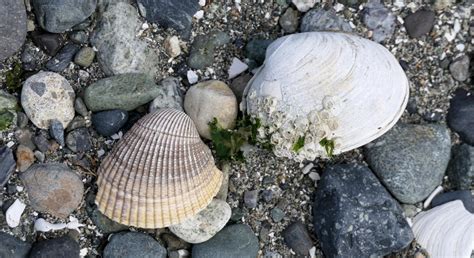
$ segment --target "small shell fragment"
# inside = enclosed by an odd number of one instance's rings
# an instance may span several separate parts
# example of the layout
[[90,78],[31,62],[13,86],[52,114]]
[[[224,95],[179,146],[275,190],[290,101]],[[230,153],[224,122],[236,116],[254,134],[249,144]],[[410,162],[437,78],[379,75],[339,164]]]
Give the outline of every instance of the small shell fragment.
[[7,209],[6,214],[6,219],[8,226],[12,228],[17,227],[20,223],[21,218],[22,214],[25,209],[26,205],[18,199]]

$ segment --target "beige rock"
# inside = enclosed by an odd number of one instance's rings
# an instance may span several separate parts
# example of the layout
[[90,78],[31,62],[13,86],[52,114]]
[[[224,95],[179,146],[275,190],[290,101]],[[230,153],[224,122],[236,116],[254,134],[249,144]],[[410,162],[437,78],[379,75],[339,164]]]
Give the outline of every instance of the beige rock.
[[236,121],[238,109],[237,108],[237,101],[235,96],[231,89],[223,82],[215,80],[211,80],[196,84],[189,89],[185,96],[184,107],[185,111],[191,118],[195,124],[200,135],[206,139],[210,139],[209,123],[215,118],[217,118],[219,125],[226,129],[230,129],[234,127]]
[[23,145],[19,145],[16,151],[17,166],[18,170],[22,172],[28,169],[34,162],[35,161],[35,157],[33,151],[28,147]]
[[164,47],[168,55],[173,58],[179,56],[181,53],[180,43],[178,37],[176,36],[166,37],[164,44]]

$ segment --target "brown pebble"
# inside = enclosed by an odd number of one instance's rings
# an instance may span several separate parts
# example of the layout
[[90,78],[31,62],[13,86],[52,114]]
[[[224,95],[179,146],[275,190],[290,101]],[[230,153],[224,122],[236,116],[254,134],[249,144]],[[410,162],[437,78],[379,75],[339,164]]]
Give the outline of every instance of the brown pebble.
[[17,165],[17,169],[22,172],[23,172],[29,168],[34,162],[35,161],[35,157],[33,151],[29,148],[28,147],[23,145],[19,145],[16,151]]

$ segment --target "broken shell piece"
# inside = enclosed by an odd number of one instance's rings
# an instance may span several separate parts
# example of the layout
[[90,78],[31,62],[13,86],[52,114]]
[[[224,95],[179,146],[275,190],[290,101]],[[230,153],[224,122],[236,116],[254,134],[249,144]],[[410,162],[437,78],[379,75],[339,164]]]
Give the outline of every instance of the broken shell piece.
[[228,70],[229,77],[228,78],[228,79],[232,79],[234,78],[243,72],[248,69],[248,65],[243,62],[237,58],[234,57],[232,61],[232,63]]
[[461,201],[457,200],[433,208],[425,212],[419,213],[414,219],[412,228],[417,241],[422,247],[426,249],[432,258],[452,257],[461,258],[469,258],[474,248],[474,215],[467,211]]
[[84,225],[79,223],[78,219],[74,217],[70,216],[70,222],[68,223],[58,223],[54,224],[48,222],[42,218],[40,218],[36,220],[34,225],[35,231],[46,232],[59,230],[67,228],[76,230],[80,233],[79,227],[83,227]]
[[192,120],[183,112],[173,109],[162,109],[145,116],[137,122],[133,126],[114,147],[103,161],[98,170],[98,192],[96,200],[100,212],[118,223],[143,228],[161,228],[180,223],[196,214],[209,204],[220,188],[223,176],[221,171],[216,168],[210,149],[203,143]]
[[[245,90],[241,108],[254,118],[260,120],[262,127],[267,130],[266,137],[278,135],[280,140],[275,143],[274,153],[278,156],[292,158],[298,161],[315,159],[317,157],[327,157],[327,149],[319,142],[324,139],[333,146],[334,154],[348,151],[366,144],[384,134],[398,121],[406,106],[409,94],[409,85],[407,77],[395,57],[385,48],[379,44],[352,34],[337,32],[310,32],[289,35],[275,40],[267,49],[265,62],[248,84]],[[305,143],[302,147],[295,148],[296,142],[310,137],[315,145]],[[309,121],[308,126],[297,124],[301,119]]]
[[16,227],[20,224],[21,216],[23,212],[25,209],[26,205],[18,199],[7,209],[6,214],[6,219],[8,226],[12,228]]

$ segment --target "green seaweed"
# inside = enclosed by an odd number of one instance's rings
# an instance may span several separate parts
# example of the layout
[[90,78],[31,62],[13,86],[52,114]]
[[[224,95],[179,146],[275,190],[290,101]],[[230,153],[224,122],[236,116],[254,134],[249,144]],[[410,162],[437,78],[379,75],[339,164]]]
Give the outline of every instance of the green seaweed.
[[304,147],[305,137],[306,136],[300,136],[294,144],[293,143],[292,149],[294,152],[298,152]]
[[329,158],[333,157],[333,153],[335,144],[334,140],[330,140],[325,137],[321,140],[320,140],[319,144],[324,148]]
[[5,75],[6,79],[6,85],[7,89],[10,93],[17,92],[21,87],[21,80],[23,73],[20,62],[15,62],[12,69],[8,71],[7,71]]
[[5,111],[7,112],[0,113],[0,131],[3,131],[9,129],[13,122],[14,116],[11,112]]

